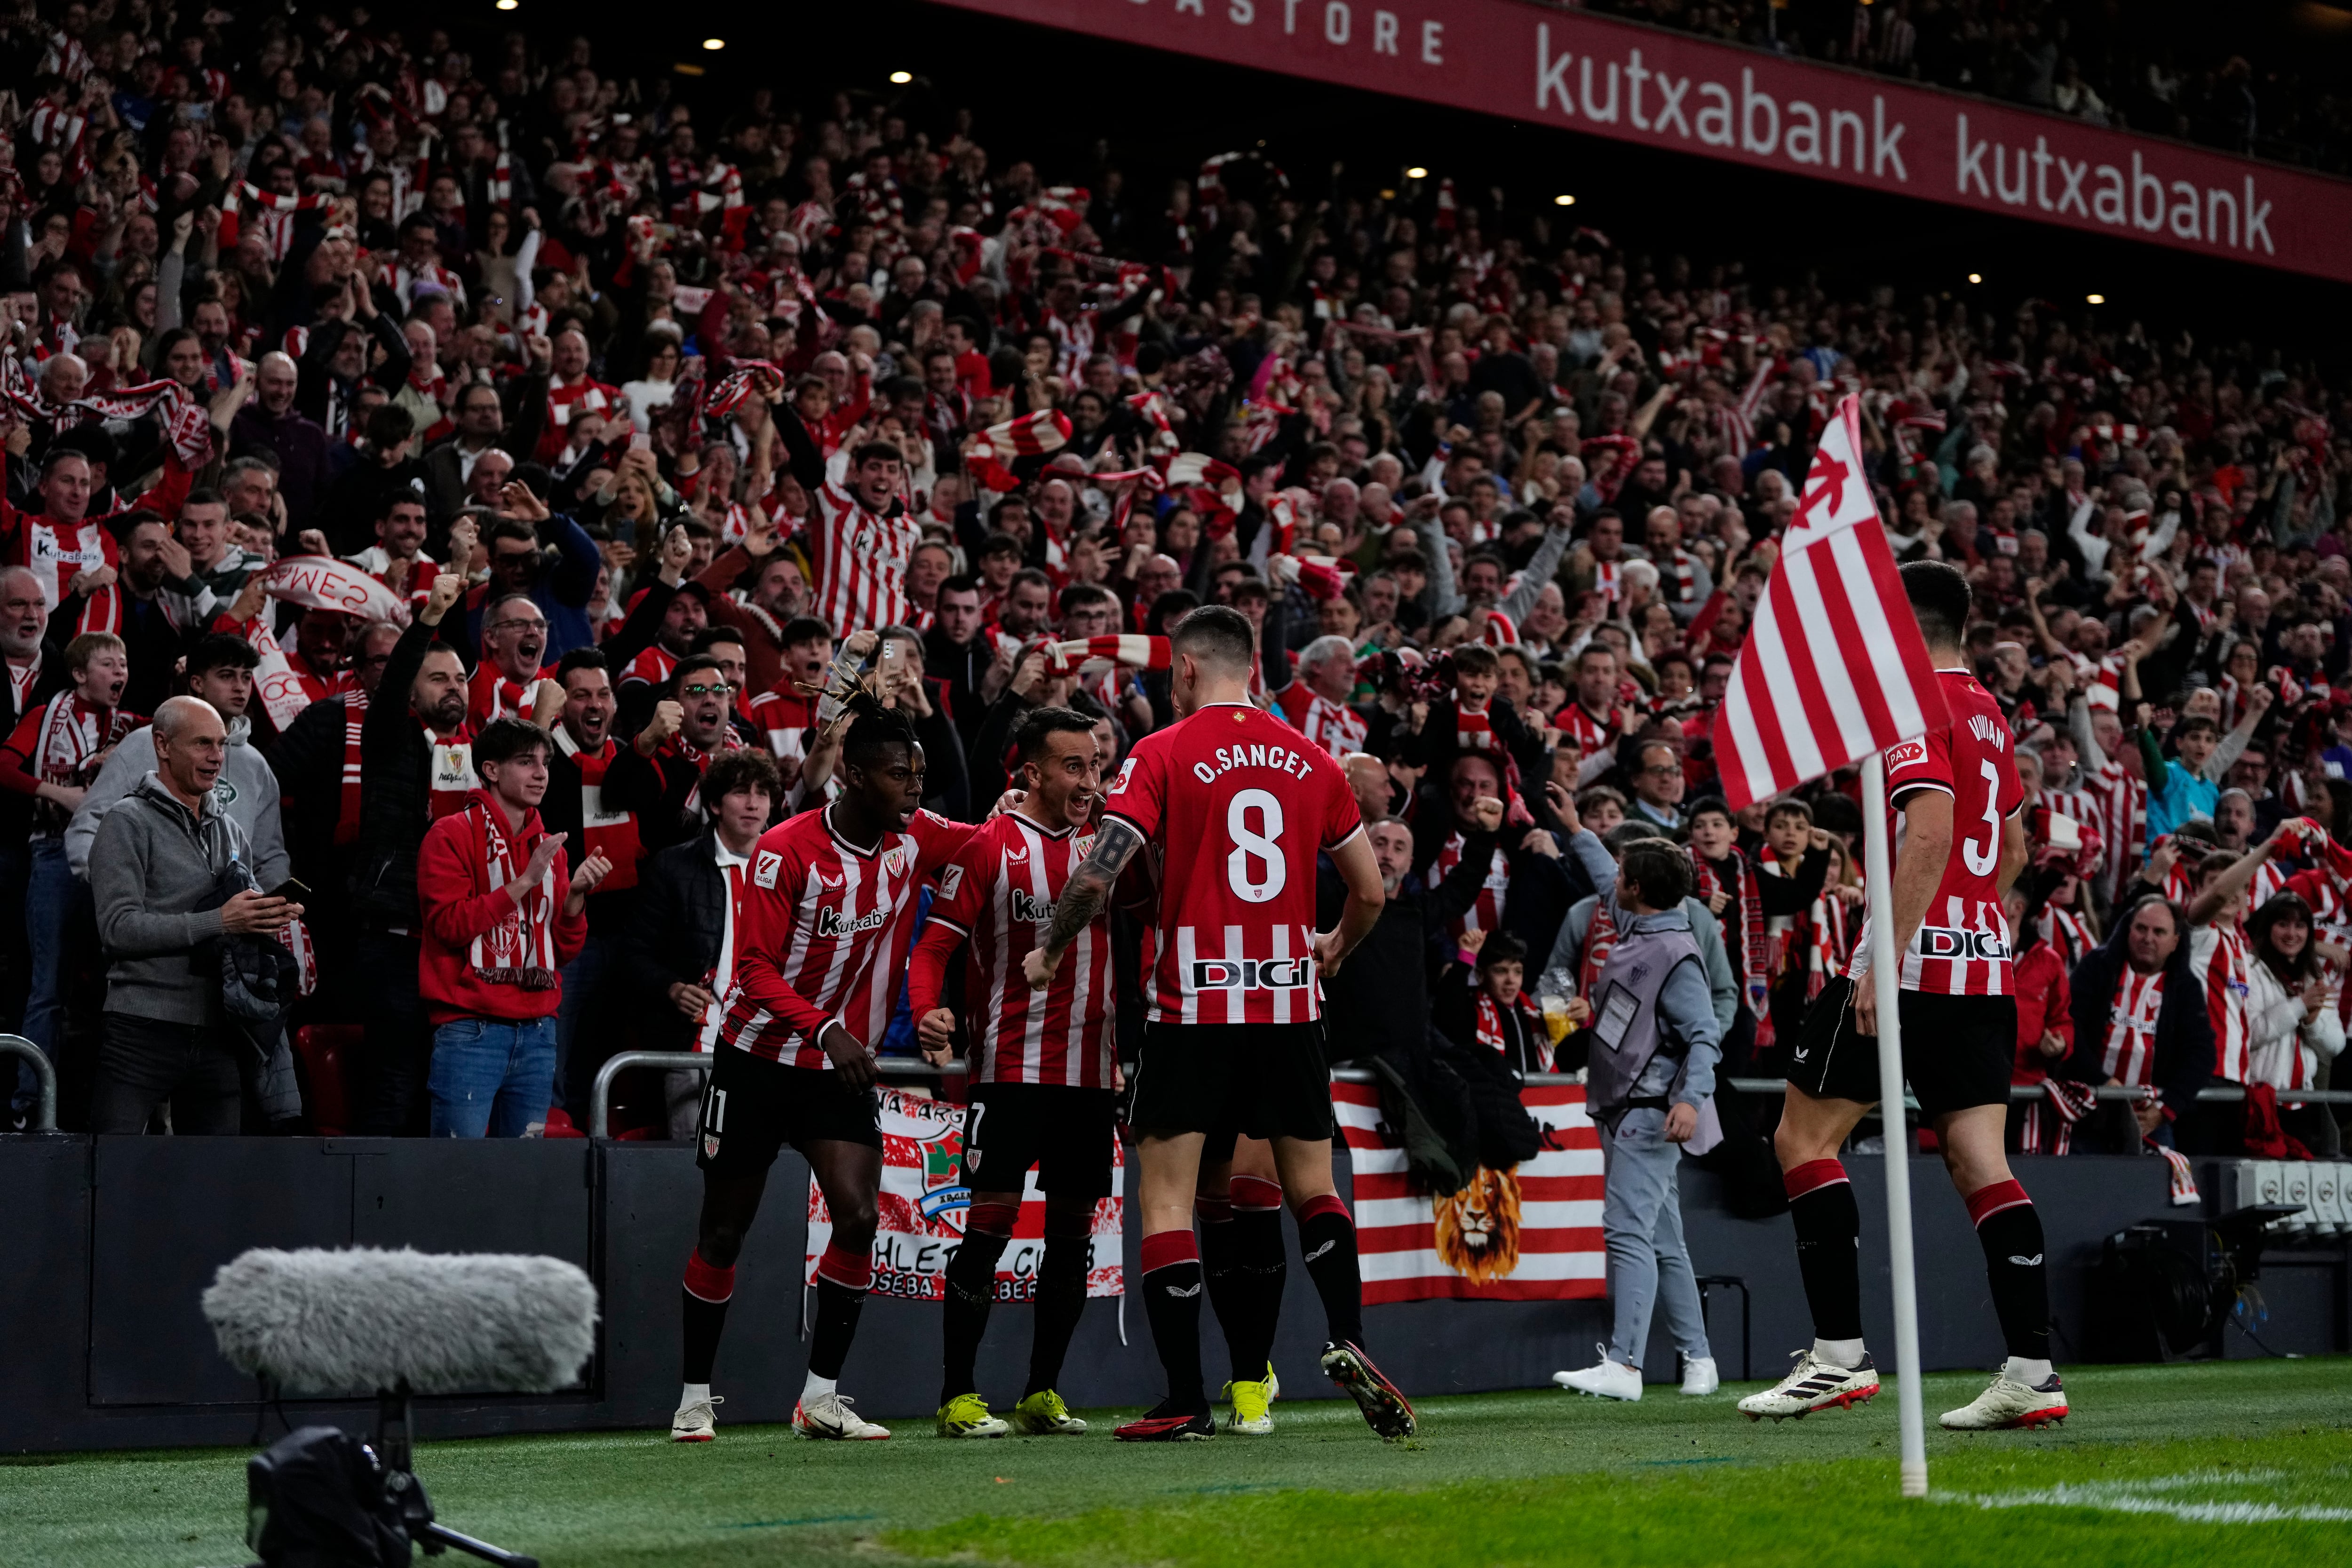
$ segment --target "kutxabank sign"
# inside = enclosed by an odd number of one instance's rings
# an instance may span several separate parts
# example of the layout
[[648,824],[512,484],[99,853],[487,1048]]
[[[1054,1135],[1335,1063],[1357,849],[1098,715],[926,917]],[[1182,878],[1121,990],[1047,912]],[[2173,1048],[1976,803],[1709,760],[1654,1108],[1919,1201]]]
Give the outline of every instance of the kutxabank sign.
[[1831,67],[1797,62],[1650,27],[1514,0],[1368,3],[1364,0],[940,0],[960,8],[1703,156],[2340,280],[2352,280],[2352,183]]

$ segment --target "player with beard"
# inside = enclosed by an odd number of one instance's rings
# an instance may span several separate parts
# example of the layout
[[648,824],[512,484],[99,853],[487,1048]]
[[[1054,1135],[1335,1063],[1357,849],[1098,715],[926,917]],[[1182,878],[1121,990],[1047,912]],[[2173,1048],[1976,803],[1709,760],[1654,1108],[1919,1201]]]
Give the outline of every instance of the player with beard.
[[815,1317],[804,1385],[793,1423],[807,1437],[881,1440],[890,1432],[858,1416],[836,1386],[871,1280],[882,1155],[872,1050],[841,1021],[868,1016],[872,986],[897,986],[897,973],[875,973],[919,885],[964,849],[977,830],[923,811],[925,757],[904,716],[859,692],[849,700],[850,727],[840,742],[837,797],[763,834],[755,847],[741,920],[740,942],[698,1130],[698,1159],[705,1183],[697,1241],[684,1274],[684,1387],[671,1432],[677,1441],[709,1441],[714,1435],[710,1378],[742,1241],[756,1216],[770,1166],[788,1142],[806,1158],[833,1220],[834,1234],[817,1267]]
[[[945,1367],[937,1426],[941,1436],[969,1438],[1085,1432],[1087,1424],[1070,1415],[1055,1384],[1086,1303],[1095,1207],[1112,1192],[1115,1069],[1109,911],[1097,912],[1048,991],[1032,992],[1015,966],[1053,918],[1056,901],[1091,847],[1102,773],[1091,718],[1072,709],[1046,707],[1027,713],[1016,735],[1024,799],[983,826],[940,875],[940,893],[910,963],[909,1004],[927,1058],[943,1064],[951,1047],[956,1016],[940,1003],[953,955],[970,943],[965,989],[972,1050],[962,1173],[971,1196],[963,1238],[946,1271],[943,1316]],[[1045,1248],[1036,1274],[1033,1348],[1027,1384],[1008,1425],[976,1392],[975,1359],[996,1290],[996,1267],[1013,1235],[1027,1172],[1034,1166],[1045,1199]]]
[[[1346,776],[1334,761],[1247,700],[1256,648],[1250,621],[1231,607],[1206,606],[1185,616],[1171,635],[1171,696],[1180,721],[1139,742],[1110,788],[1094,847],[1058,900],[1049,931],[1024,963],[1032,989],[1045,990],[1102,910],[1118,873],[1147,843],[1159,847],[1163,868],[1149,1004],[1131,1111],[1141,1173],[1143,1296],[1170,1388],[1166,1401],[1115,1435],[1130,1441],[1196,1441],[1216,1431],[1202,1390],[1199,1321],[1204,1276],[1192,1222],[1196,1184],[1208,1137],[1230,1131],[1272,1139],[1282,1187],[1295,1208],[1303,1255],[1332,1327],[1320,1364],[1385,1438],[1412,1435],[1412,1407],[1363,1352],[1356,1229],[1331,1181],[1332,1114],[1323,1047],[1318,974],[1334,973],[1384,907],[1380,872]],[[1318,852],[1328,852],[1349,892],[1336,930],[1315,931]]]
[[650,853],[694,836],[699,829],[698,784],[711,756],[740,743],[731,725],[733,689],[719,657],[694,653],[678,663],[666,697],[656,703],[650,720],[627,747],[619,749],[604,779],[604,806],[609,811],[635,813],[645,848]]

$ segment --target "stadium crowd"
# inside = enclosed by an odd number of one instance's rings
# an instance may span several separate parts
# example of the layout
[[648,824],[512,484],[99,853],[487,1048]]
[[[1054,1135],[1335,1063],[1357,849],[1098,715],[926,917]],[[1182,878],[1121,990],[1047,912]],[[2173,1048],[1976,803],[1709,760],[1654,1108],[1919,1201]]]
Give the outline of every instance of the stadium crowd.
[[[2352,107],[2340,75],[2312,50],[2294,59],[2255,58],[2199,32],[2204,21],[2191,6],[2170,17],[2068,0],[1593,0],[1592,9],[1780,53],[1839,63],[2007,100],[2095,124],[2126,127],[2261,158],[2342,173],[2352,166]],[[2232,32],[2248,18],[2231,15]],[[2319,14],[2319,31],[2335,31]]]
[[[1296,184],[1264,157],[1209,147],[1194,177],[1145,193],[1111,168],[1043,169],[916,89],[761,90],[724,115],[683,104],[592,41],[506,34],[482,53],[366,13],[22,3],[0,25],[11,164],[0,172],[0,330],[6,331],[0,861],[10,961],[5,1016],[61,1065],[67,1126],[228,1130],[572,1133],[596,1066],[618,1049],[711,1047],[746,853],[768,823],[824,798],[840,739],[816,696],[836,658],[868,666],[924,741],[931,808],[978,821],[1013,781],[1013,727],[1040,704],[1089,714],[1108,761],[1170,717],[1164,633],[1196,605],[1234,605],[1259,629],[1254,696],[1345,765],[1405,926],[1334,982],[1333,1056],[1412,1048],[1415,1019],[1517,1071],[1579,1066],[1584,991],[1613,935],[1560,826],[1564,802],[1615,851],[1659,837],[1684,847],[1720,939],[1726,1074],[1770,1076],[1802,1005],[1846,961],[1860,919],[1858,784],[1851,772],[1737,815],[1717,795],[1708,730],[1825,418],[1859,395],[1871,485],[1899,556],[1961,563],[1978,595],[1968,650],[2017,739],[2035,860],[2011,900],[2021,997],[2012,1136],[2024,1148],[2336,1153],[2336,1120],[2293,1092],[2325,1086],[2352,999],[2352,495],[2342,398],[2285,349],[2203,342],[2113,318],[1756,284],[1743,271],[1454,205]],[[656,1135],[693,1124],[691,1081],[630,1114]],[[908,1059],[921,1048],[902,999],[874,1046]],[[2197,1103],[2209,1081],[2247,1086],[2246,1103]]]

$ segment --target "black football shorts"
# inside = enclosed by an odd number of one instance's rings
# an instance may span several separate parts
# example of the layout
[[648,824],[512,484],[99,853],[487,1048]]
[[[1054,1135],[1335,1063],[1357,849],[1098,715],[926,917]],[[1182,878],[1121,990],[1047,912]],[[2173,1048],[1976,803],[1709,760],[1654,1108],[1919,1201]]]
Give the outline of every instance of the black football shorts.
[[[1905,990],[1899,994],[1901,1045],[1905,1074],[1912,1093],[1927,1119],[1981,1105],[2007,1103],[2017,1040],[2017,1006],[2011,995],[1945,995]],[[1812,1096],[1875,1104],[1882,1097],[1876,1037],[1856,1033],[1851,1005],[1853,982],[1842,975],[1828,981],[1805,1015],[1790,1056],[1788,1080]]]
[[1332,1138],[1334,1125],[1320,1021],[1277,1024],[1146,1024],[1133,1080],[1129,1121],[1143,1134],[1185,1132],[1321,1141]]
[[804,1152],[813,1142],[835,1141],[882,1148],[876,1092],[848,1087],[833,1068],[813,1069],[785,1066],[721,1042],[704,1093],[697,1141],[697,1164],[719,1176],[764,1173],[785,1143]]

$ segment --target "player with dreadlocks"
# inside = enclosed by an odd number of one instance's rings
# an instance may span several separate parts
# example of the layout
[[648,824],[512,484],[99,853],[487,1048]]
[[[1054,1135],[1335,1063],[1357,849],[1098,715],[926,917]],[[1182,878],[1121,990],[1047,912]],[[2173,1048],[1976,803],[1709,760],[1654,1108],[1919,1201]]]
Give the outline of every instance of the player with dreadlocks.
[[840,744],[839,793],[829,805],[800,814],[760,837],[748,867],[729,869],[744,879],[738,953],[710,1081],[704,1096],[697,1149],[705,1184],[698,1235],[684,1274],[684,1389],[671,1434],[678,1441],[708,1441],[715,1436],[710,1380],[742,1240],[753,1223],[771,1164],[787,1142],[806,1158],[831,1214],[834,1233],[817,1268],[817,1305],[805,1384],[793,1423],[804,1436],[840,1439],[887,1439],[890,1432],[858,1416],[835,1387],[872,1279],[872,1253],[883,1152],[870,1045],[844,1024],[866,1017],[869,989],[897,984],[899,964],[887,951],[907,927],[900,918],[921,881],[961,851],[976,830],[923,811],[925,754],[907,718],[860,689],[845,700],[849,727]]

